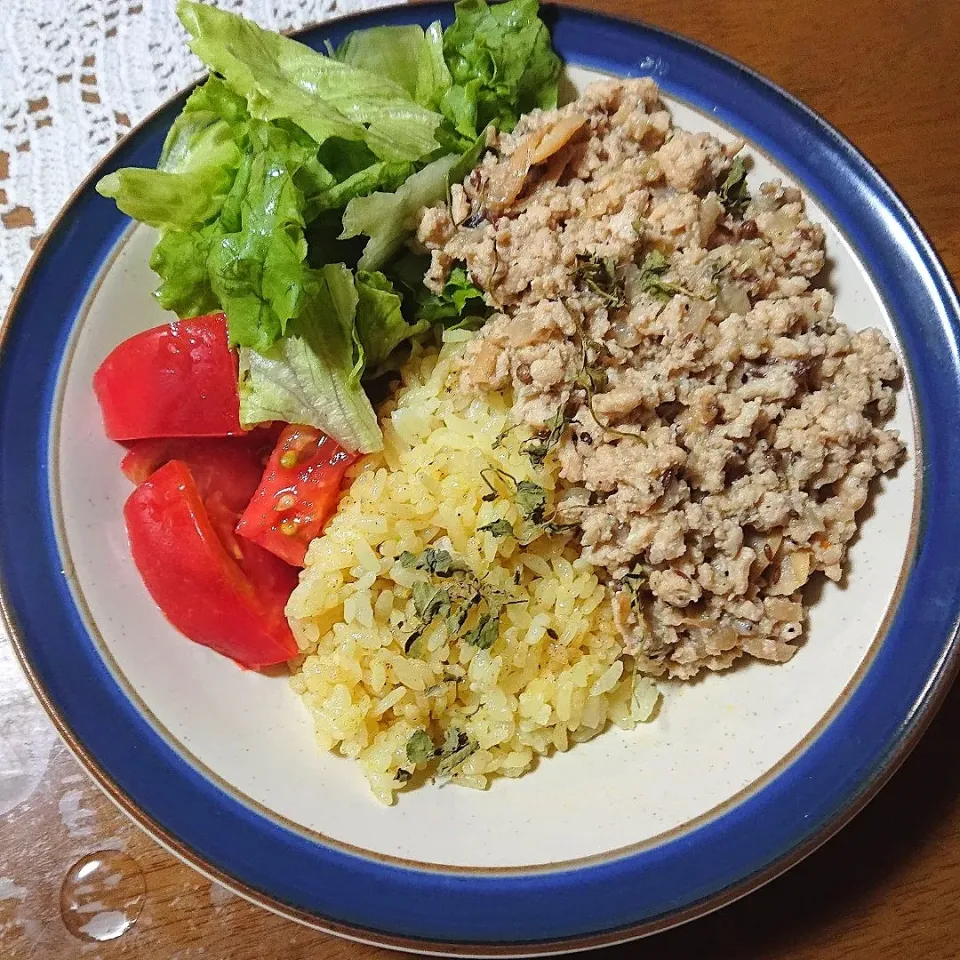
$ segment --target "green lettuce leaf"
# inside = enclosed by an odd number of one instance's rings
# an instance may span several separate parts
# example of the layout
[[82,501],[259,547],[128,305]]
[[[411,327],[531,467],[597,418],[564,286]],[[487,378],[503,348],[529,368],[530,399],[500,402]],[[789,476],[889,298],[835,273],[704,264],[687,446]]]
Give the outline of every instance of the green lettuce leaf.
[[484,148],[485,136],[481,135],[463,155],[452,154],[439,158],[412,175],[392,193],[378,192],[350,200],[343,215],[343,229],[340,240],[365,235],[369,237],[358,264],[360,270],[378,270],[398,252],[407,238],[415,231],[419,215],[423,209],[441,202],[448,195],[450,184],[463,179],[475,165]]
[[392,193],[378,192],[351,200],[344,213],[341,240],[363,235],[369,236],[358,264],[360,270],[378,270],[401,248],[406,238],[416,229],[418,216],[423,208],[439,203],[445,197],[450,180],[449,175],[459,158],[452,154],[434,161],[410,177]]
[[371,404],[355,374],[355,325],[359,298],[350,271],[342,264],[326,266],[308,275],[308,294],[303,312],[291,325],[287,336],[262,352],[246,348],[240,350],[240,417],[245,427],[272,420],[311,425],[332,436],[348,449],[366,453],[382,449],[382,436]]
[[452,270],[440,294],[426,292],[419,300],[419,316],[429,324],[440,324],[447,328],[456,327],[479,327],[492,314],[492,309],[485,302],[483,291],[469,279],[464,269],[459,267]]
[[418,56],[415,95],[417,102],[430,109],[439,111],[445,95],[454,82],[444,56],[443,45],[443,31],[439,22],[434,22],[425,32]]
[[462,181],[475,167],[486,148],[487,136],[487,131],[485,127],[463,153],[452,167],[449,174],[449,184],[457,183]]
[[217,237],[227,229],[222,225],[235,222],[234,230],[239,229],[239,204],[244,194],[243,184],[249,173],[249,118],[244,101],[213,76],[192,93],[167,135],[157,170],[126,168],[104,177],[96,187],[102,195],[114,198],[119,208],[131,216],[161,229],[161,235],[149,262],[161,280],[155,295],[161,306],[185,318],[221,308],[211,285],[206,262]]
[[101,195],[114,199],[120,209],[131,217],[161,229],[188,230],[217,216],[230,189],[241,161],[246,141],[246,111],[227,88],[213,77],[190,96],[167,136],[158,169],[123,168],[102,178],[96,186]]
[[246,98],[251,115],[263,120],[287,119],[303,129],[319,144],[331,137],[363,142],[382,160],[417,160],[435,151],[438,146],[433,134],[441,120],[440,115],[420,106],[403,86],[390,78],[324,55],[292,39],[265,30],[239,16],[202,3],[180,0],[177,13],[191,37],[190,48],[212,69],[222,76],[233,91]]
[[454,271],[439,295],[422,287],[426,258],[400,253],[423,208],[441,202],[476,163],[484,147],[487,123],[510,129],[522,111],[555,103],[558,66],[533,0],[515,0],[490,8],[481,0],[462,0],[454,26],[383,28],[354,34],[329,57],[208,4],[180,0],[178,11],[194,49],[214,74],[192,94],[167,136],[157,170],[122,170],[105,178],[98,188],[131,215],[161,229],[150,263],[160,278],[156,298],[183,317],[224,309],[232,342],[240,348],[241,418],[247,426],[273,419],[315,425],[351,449],[367,452],[382,447],[381,434],[361,381],[396,364],[397,348],[432,325],[478,326],[489,313],[481,292],[462,270]]
[[305,300],[307,242],[304,235],[304,197],[296,182],[296,174],[311,155],[309,150],[297,144],[286,132],[274,125],[251,125],[251,153],[242,176],[238,175],[234,190],[225,206],[207,260],[211,287],[227,316],[231,343],[263,351],[286,332],[288,322],[299,315]]
[[352,32],[335,53],[335,57],[342,62],[392,81],[405,90],[414,99],[421,102],[416,96],[417,90],[418,66],[424,41],[424,30],[416,25],[374,27]]
[[402,343],[426,331],[431,325],[425,321],[409,324],[402,313],[402,299],[392,283],[382,273],[360,271],[356,278],[358,301],[356,320],[356,342],[364,368],[362,372],[376,375],[386,369],[389,358]]
[[169,173],[158,170],[127,168],[108,174],[97,183],[97,190],[102,196],[114,199],[119,209],[131,217],[155,227],[187,230],[217,215],[232,181],[230,170],[218,167],[207,171],[195,171],[184,173]]
[[339,138],[331,138],[318,146],[318,159],[331,174],[338,183],[378,162],[378,158],[364,142],[343,140]]
[[241,145],[246,122],[249,118],[244,99],[236,95],[219,78],[211,76],[189,96],[182,110],[166,136],[157,168],[169,172],[182,172],[206,165],[210,156],[207,148],[215,146],[227,130],[234,141]]
[[174,311],[180,318],[190,318],[220,310],[220,304],[210,284],[206,261],[217,230],[212,225],[198,231],[170,231],[162,234],[152,252],[149,265],[161,280],[153,295],[162,308]]
[[336,178],[321,164],[313,151],[308,151],[303,160],[294,174],[294,182],[304,197],[305,219],[308,223],[312,216],[309,211],[316,208],[321,199],[338,186]]
[[444,53],[453,81],[441,104],[442,111],[465,136],[475,136],[490,123],[507,132],[512,130],[521,115],[537,107],[548,109],[556,106],[561,61],[553,51],[547,29],[538,16],[539,0],[510,0],[490,6],[483,0],[461,0],[456,5],[456,20],[445,32],[443,40]]
[[472,282],[463,268],[459,267],[452,270],[441,292],[437,294],[430,291],[423,285],[423,278],[430,263],[430,256],[407,253],[390,264],[387,274],[395,286],[403,295],[405,315],[411,323],[423,323],[430,326],[438,324],[446,328],[479,328],[493,312],[484,299],[483,291]]
[[311,221],[325,211],[342,209],[354,198],[367,195],[376,191],[391,191],[397,189],[411,174],[414,168],[409,162],[379,161],[356,172],[313,197],[307,204],[307,221]]

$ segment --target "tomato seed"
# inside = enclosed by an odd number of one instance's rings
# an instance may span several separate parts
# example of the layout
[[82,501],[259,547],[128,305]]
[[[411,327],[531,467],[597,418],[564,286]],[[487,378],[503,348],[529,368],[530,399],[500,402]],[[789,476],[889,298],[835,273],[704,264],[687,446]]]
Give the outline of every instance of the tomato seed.
[[295,467],[298,460],[298,456],[296,450],[286,450],[281,456],[279,462],[284,469],[291,469]]
[[297,532],[298,525],[296,521],[287,519],[280,523],[279,528],[281,532],[286,536],[294,536]]
[[293,508],[296,504],[296,498],[294,494],[288,492],[279,496],[273,510],[280,512],[284,512]]

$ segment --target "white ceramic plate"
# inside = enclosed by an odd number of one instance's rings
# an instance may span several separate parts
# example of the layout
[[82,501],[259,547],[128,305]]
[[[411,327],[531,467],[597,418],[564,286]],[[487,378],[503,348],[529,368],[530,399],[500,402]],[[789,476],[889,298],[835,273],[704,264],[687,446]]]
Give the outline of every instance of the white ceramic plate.
[[[630,734],[615,730],[541,764],[531,776],[497,782],[485,793],[449,788],[406,792],[397,806],[385,809],[372,800],[359,768],[316,747],[307,713],[284,679],[244,671],[174,632],[150,599],[130,558],[120,509],[131,489],[117,469],[122,450],[105,438],[91,384],[94,370],[117,342],[168,318],[153,301],[148,257],[155,238],[147,227],[132,228],[87,186],[67,209],[20,291],[0,360],[0,399],[31,411],[39,448],[3,406],[0,502],[5,509],[40,499],[34,525],[17,520],[0,529],[7,609],[26,667],[74,750],[135,818],[191,862],[259,902],[320,926],[372,941],[439,952],[545,952],[634,937],[715,907],[784,868],[838,827],[877,789],[912,743],[952,668],[956,603],[926,610],[919,596],[930,577],[917,569],[949,544],[951,520],[931,532],[923,518],[932,469],[944,499],[957,498],[956,473],[943,468],[957,441],[932,426],[924,411],[957,404],[952,291],[916,226],[872,169],[826,126],[766,83],[701,48],[646,28],[570,11],[553,11],[554,37],[576,88],[605,72],[655,73],[680,127],[751,139],[752,183],[778,176],[805,189],[811,216],[825,227],[837,318],[855,329],[878,325],[899,348],[908,371],[894,422],[908,443],[909,459],[897,473],[879,484],[843,586],[819,589],[802,651],[787,665],[751,664],[692,684],[665,684],[660,718]],[[132,134],[94,175],[131,163],[149,164],[179,105],[175,103]],[[431,22],[446,6],[377,12],[348,23]],[[341,37],[348,27],[329,25],[303,35],[312,44]],[[17,443],[33,451],[28,470],[14,469]],[[23,546],[32,535],[45,545],[28,562]],[[952,556],[940,579],[958,579]],[[949,360],[931,369],[942,342]],[[870,203],[847,191],[851,179]]]

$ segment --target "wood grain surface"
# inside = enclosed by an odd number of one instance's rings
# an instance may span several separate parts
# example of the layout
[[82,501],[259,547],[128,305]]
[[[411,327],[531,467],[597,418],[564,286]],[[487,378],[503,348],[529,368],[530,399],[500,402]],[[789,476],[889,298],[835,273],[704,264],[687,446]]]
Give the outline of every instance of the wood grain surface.
[[[55,737],[15,664],[8,641],[0,636],[0,958],[188,960],[192,958],[243,960],[368,960],[391,953],[330,938],[260,910],[188,869],[134,827],[102,796]],[[698,39],[752,66],[806,102],[847,135],[885,175],[916,214],[955,278],[960,274],[960,9],[957,0],[839,0],[832,2],[765,0],[594,0],[597,9],[641,19]],[[884,960],[888,958],[955,960],[960,952],[960,692],[955,690],[916,751],[877,799],[836,838],[781,879],[721,912],[646,941],[605,951],[606,958],[748,960]],[[84,942],[73,937],[61,923],[60,888],[68,869],[83,855],[103,848],[124,850],[140,865],[146,880],[145,905],[137,923],[123,936],[108,942]]]

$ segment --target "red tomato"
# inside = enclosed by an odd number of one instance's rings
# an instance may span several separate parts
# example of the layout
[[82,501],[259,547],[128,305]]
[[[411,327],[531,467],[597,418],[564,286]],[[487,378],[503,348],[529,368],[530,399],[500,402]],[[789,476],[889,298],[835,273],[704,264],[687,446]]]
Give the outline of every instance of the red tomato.
[[185,321],[178,321],[136,334],[118,345],[103,362],[94,375],[93,386],[100,404],[107,436],[116,441],[160,437],[220,437],[241,434],[237,386],[238,370],[237,354],[228,346],[226,319],[222,313]]
[[205,501],[215,490],[223,495],[226,505],[239,516],[249,503],[259,484],[266,463],[280,433],[280,425],[257,428],[244,436],[221,438],[159,438],[134,441],[121,463],[121,470],[130,481],[138,485],[146,480],[158,469],[171,460],[182,460],[190,469],[202,497]]
[[296,566],[303,566],[307,546],[321,531],[328,518],[334,512],[347,468],[359,458],[358,454],[348,453],[332,439],[312,427],[291,425],[284,429],[268,462],[259,487],[236,528],[236,532]]
[[151,475],[128,497],[124,512],[133,558],[150,594],[170,623],[187,637],[237,661],[242,666],[254,668],[280,663],[296,655],[298,649],[284,615],[284,606],[298,579],[295,570],[253,543],[232,538],[225,544],[218,534],[225,522],[229,531],[236,519],[220,492],[213,492],[205,505],[190,469],[181,461],[171,460]]

